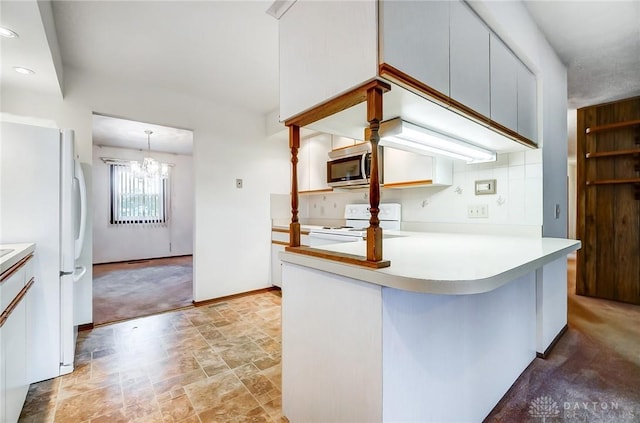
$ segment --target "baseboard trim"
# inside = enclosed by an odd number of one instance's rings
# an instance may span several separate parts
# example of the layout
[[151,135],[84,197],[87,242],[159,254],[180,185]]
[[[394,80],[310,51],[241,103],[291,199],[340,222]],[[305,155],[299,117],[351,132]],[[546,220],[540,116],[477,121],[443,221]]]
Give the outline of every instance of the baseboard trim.
[[118,264],[124,264],[122,263],[133,264],[140,263],[155,260],[168,259],[184,257],[192,257],[194,254],[184,254],[180,255],[170,256],[154,257],[144,258],[118,261],[104,262],[96,263],[92,263],[93,266],[97,265]]
[[227,301],[233,299],[240,298],[257,294],[270,292],[275,290],[279,290],[281,289],[273,285],[272,287],[263,288],[246,292],[235,294],[230,295],[216,298],[202,301],[192,301],[194,306],[197,307],[205,306],[222,302]]
[[90,323],[86,324],[78,325],[78,331],[85,331],[94,329],[94,325],[93,323]]
[[546,359],[551,351],[555,346],[561,337],[564,335],[568,328],[568,325],[565,325],[561,330],[556,336],[547,348],[543,353],[537,352],[536,353],[537,358]]

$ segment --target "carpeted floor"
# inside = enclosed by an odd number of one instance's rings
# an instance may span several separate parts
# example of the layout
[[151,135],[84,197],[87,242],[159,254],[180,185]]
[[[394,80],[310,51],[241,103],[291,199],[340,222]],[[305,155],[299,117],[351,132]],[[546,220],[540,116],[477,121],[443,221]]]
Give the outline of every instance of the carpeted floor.
[[640,306],[626,304],[575,295],[575,261],[570,259],[568,271],[569,303],[569,328],[546,359],[535,359],[485,420],[485,422],[591,422],[623,423],[640,422]]
[[93,266],[93,323],[96,325],[149,315],[192,305],[193,293],[192,287],[193,279],[192,256],[182,256],[169,258],[155,259],[142,261],[105,264],[98,264]]

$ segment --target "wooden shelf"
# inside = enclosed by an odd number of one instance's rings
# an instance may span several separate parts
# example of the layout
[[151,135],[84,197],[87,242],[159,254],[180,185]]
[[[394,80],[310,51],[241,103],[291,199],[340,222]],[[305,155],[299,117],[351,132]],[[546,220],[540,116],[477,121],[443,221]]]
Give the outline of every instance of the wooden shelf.
[[623,184],[640,184],[640,178],[631,178],[629,179],[617,179],[603,180],[587,181],[586,184],[587,186],[596,185],[600,185]]
[[624,150],[612,151],[600,152],[586,153],[585,157],[588,159],[592,158],[607,157],[619,156],[628,155],[640,154],[640,148],[635,149],[628,149]]
[[588,127],[585,132],[587,134],[612,130],[638,125],[640,125],[640,119],[635,120],[626,121],[609,124],[602,125],[598,126]]

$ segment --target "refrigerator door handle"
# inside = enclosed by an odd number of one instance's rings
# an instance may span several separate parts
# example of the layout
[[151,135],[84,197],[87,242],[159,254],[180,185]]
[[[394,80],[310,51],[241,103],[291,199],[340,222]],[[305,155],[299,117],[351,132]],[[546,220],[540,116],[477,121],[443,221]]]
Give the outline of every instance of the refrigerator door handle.
[[87,270],[85,266],[77,266],[76,265],[75,270],[73,273],[73,280],[74,282],[78,282],[85,274]]
[[75,260],[80,257],[83,246],[85,236],[87,215],[87,193],[86,184],[83,171],[79,160],[74,160],[75,166],[75,177],[78,181],[80,200],[80,219],[79,232],[78,236],[75,240]]

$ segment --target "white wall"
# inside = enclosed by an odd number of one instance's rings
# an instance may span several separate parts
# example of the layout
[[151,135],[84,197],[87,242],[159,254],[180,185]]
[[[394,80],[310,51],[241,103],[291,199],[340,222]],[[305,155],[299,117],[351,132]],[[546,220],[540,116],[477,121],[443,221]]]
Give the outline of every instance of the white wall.
[[93,263],[102,263],[151,258],[175,256],[193,254],[193,227],[194,217],[193,202],[193,160],[191,156],[153,152],[152,156],[159,161],[172,164],[169,190],[171,197],[169,219],[166,224],[131,225],[113,225],[109,224],[110,212],[110,181],[109,166],[102,161],[101,157],[129,160],[140,160],[144,154],[138,150],[93,146]]
[[[289,182],[289,152],[286,142],[266,140],[264,115],[144,84],[105,79],[97,75],[90,75],[68,68],[65,72],[65,99],[46,98],[37,93],[28,93],[2,88],[2,110],[11,113],[56,119],[59,125],[76,129],[80,158],[85,162],[91,162],[92,153],[91,132],[93,112],[146,122],[194,130],[194,206],[195,210],[194,243],[194,300],[199,301],[269,286],[270,231],[269,192],[286,192]],[[235,178],[244,178],[244,189],[235,189]]]

